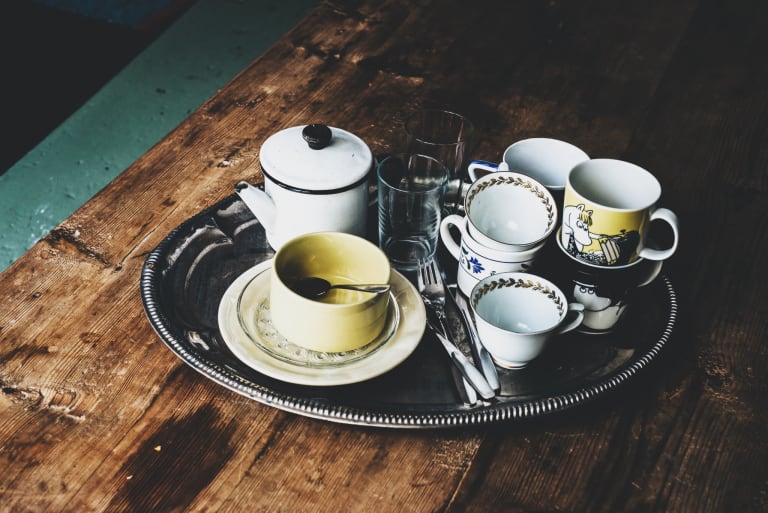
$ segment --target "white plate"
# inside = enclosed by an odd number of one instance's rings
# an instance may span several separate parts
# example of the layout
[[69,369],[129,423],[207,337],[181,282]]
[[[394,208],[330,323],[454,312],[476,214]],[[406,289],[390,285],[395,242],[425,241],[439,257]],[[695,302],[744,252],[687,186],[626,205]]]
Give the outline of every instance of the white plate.
[[276,358],[261,348],[249,337],[238,320],[238,300],[247,285],[253,287],[262,283],[252,283],[254,279],[263,280],[263,286],[259,288],[266,300],[269,290],[269,273],[263,272],[271,268],[272,259],[257,265],[239,276],[225,292],[219,305],[218,316],[219,329],[225,343],[235,356],[248,366],[270,377],[295,384],[318,386],[336,386],[364,381],[380,375],[399,365],[415,350],[423,335],[426,323],[426,311],[418,292],[408,280],[396,271],[392,271],[391,289],[400,318],[395,332],[390,339],[375,351],[363,358],[329,368],[298,365]]

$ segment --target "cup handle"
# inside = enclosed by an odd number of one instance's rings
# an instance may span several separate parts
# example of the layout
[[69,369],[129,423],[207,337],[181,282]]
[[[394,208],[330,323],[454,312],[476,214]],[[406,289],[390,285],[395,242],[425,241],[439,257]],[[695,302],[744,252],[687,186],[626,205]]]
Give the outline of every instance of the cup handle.
[[575,312],[576,314],[574,318],[570,321],[558,327],[556,334],[560,334],[568,332],[578,327],[582,323],[584,316],[584,305],[580,303],[568,303],[568,313]]
[[450,231],[450,226],[453,225],[463,232],[465,223],[466,222],[464,217],[456,214],[450,214],[442,219],[440,226],[440,236],[446,248],[457,261],[460,259],[460,247],[453,237]]
[[671,247],[666,249],[660,250],[644,247],[642,247],[638,253],[638,256],[649,260],[665,260],[672,256],[676,250],[678,243],[678,228],[679,224],[677,216],[671,210],[664,208],[658,208],[651,213],[649,220],[652,221],[657,219],[665,221],[671,228],[673,232],[673,242]]
[[468,175],[473,182],[478,179],[478,175],[476,174],[476,170],[483,170],[487,171],[492,172],[499,170],[499,165],[490,162],[479,160],[474,160],[469,163],[468,168]]

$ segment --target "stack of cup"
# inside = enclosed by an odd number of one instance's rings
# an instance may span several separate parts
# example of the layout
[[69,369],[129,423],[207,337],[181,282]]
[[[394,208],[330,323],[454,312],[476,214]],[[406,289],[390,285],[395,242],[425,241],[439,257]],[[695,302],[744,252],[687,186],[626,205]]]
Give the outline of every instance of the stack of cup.
[[[651,283],[660,273],[663,261],[675,253],[678,237],[678,219],[669,209],[655,207],[662,191],[659,182],[651,173],[631,163],[613,159],[592,159],[581,149],[567,142],[548,138],[531,138],[515,142],[506,149],[499,164],[478,160],[470,162],[468,169],[469,178],[475,181],[512,170],[539,182],[549,190],[559,208],[559,229],[555,237],[557,242],[552,261],[547,262],[546,274],[552,275],[566,293],[568,299],[585,305],[584,319],[579,331],[594,333],[604,333],[613,331],[627,311],[636,290]],[[540,254],[533,252],[516,255],[517,259],[492,252],[467,235],[475,232],[464,228],[461,248],[449,237],[445,227],[441,227],[441,234],[449,250],[460,260],[459,283],[472,271],[479,277],[505,271],[526,270]],[[659,249],[650,247],[648,234],[651,222],[656,220],[666,223],[672,231],[672,242],[669,248]],[[452,220],[445,221],[462,229],[460,222]]]
[[[614,330],[626,313],[636,290],[652,282],[661,271],[662,261],[672,256],[677,247],[678,221],[674,213],[664,208],[655,208],[661,193],[661,185],[651,173],[631,163],[612,159],[592,159],[581,149],[567,142],[545,138],[531,138],[516,142],[506,149],[499,164],[476,160],[469,163],[469,177],[475,181],[489,171],[493,175],[508,170],[515,171],[541,182],[551,193],[560,207],[556,249],[545,267],[566,293],[568,300],[584,304],[584,320],[578,330],[590,333],[606,333]],[[653,220],[664,221],[672,231],[672,245],[665,249],[649,248],[648,231]],[[461,248],[460,258],[468,260],[473,248],[471,244]],[[522,270],[531,262],[519,262]]]
[[[440,232],[445,248],[458,260],[457,285],[464,294],[469,296],[475,284],[482,279],[496,273],[526,270],[532,265],[556,227],[557,209],[553,197],[543,185],[527,176],[512,172],[496,172],[474,180],[464,199],[465,216],[453,214],[445,217],[441,223]],[[460,241],[455,240],[452,228],[458,232]]]
[[[570,172],[565,186],[561,225],[557,235],[558,259],[554,266],[560,284],[570,298],[583,304],[585,308],[581,331],[603,333],[612,331],[625,314],[636,290],[652,282],[661,271],[662,261],[675,254],[678,238],[678,219],[671,210],[655,207],[662,191],[659,182],[650,172],[634,164],[615,159],[593,159],[578,164]],[[653,220],[666,223],[672,232],[672,244],[667,249],[650,248],[649,229]]]
[[485,172],[508,171],[514,171],[528,176],[539,182],[549,190],[558,205],[562,205],[564,188],[568,174],[574,166],[589,159],[588,155],[580,148],[570,143],[560,140],[544,137],[523,139],[512,144],[504,151],[501,162],[497,164],[479,160],[472,161],[468,167],[468,174],[471,180],[475,180]]

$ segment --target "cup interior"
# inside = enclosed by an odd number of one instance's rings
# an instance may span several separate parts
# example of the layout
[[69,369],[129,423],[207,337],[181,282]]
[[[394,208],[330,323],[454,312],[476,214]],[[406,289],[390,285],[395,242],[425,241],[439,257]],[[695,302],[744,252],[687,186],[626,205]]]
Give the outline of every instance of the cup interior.
[[461,242],[469,250],[490,259],[502,262],[509,262],[526,261],[532,258],[543,249],[547,241],[545,240],[529,248],[521,250],[513,249],[503,250],[487,246],[478,240],[470,233],[465,225],[460,229]]
[[269,293],[269,309],[272,322],[276,330],[287,340],[298,346],[315,351],[330,352],[343,352],[363,347],[380,334],[386,322],[390,295],[338,289],[333,289],[321,299],[305,297],[292,287],[298,279],[311,276],[323,278],[332,283],[389,283],[391,270],[386,256],[373,244],[360,236],[339,232],[317,232],[299,236],[290,240],[279,249],[274,258]]
[[534,245],[540,242],[553,231],[557,216],[557,209],[551,195],[542,184],[522,174],[511,172],[495,172],[479,179],[470,187],[465,200],[465,209],[468,221],[475,230],[497,244],[522,245]]
[[548,138],[529,138],[517,142],[508,147],[503,156],[503,160],[511,171],[516,171],[531,177],[541,183],[550,190],[562,190],[565,186],[568,174],[575,165],[589,159],[588,155],[582,150],[576,146],[564,141]]
[[657,179],[648,171],[632,163],[611,159],[593,159],[577,165],[572,169],[568,176],[568,186],[577,194],[589,201],[607,208],[622,210],[642,210],[654,204],[661,195],[661,186]]
[[557,287],[547,280],[527,273],[501,273],[481,280],[473,289],[472,298],[476,314],[491,325],[506,331],[516,333],[539,333],[546,332],[556,327],[566,315],[567,305],[563,294]]
[[[327,280],[333,284],[388,283],[391,271],[389,263],[383,252],[370,242],[360,237],[343,233],[328,232],[310,234],[290,240],[277,253],[274,260],[274,270],[276,276],[289,290],[298,279],[309,277],[319,277]],[[340,289],[331,289],[323,298],[306,300],[331,305],[346,305],[362,303],[376,299],[374,295],[363,292]]]

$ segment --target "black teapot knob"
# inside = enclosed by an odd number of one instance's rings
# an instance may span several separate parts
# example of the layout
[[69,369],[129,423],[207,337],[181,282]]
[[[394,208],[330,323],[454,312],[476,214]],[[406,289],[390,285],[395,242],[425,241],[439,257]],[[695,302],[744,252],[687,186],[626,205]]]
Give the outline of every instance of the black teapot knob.
[[302,131],[302,135],[304,139],[308,144],[310,148],[315,150],[324,148],[330,144],[332,136],[332,132],[328,126],[321,124],[309,124]]

